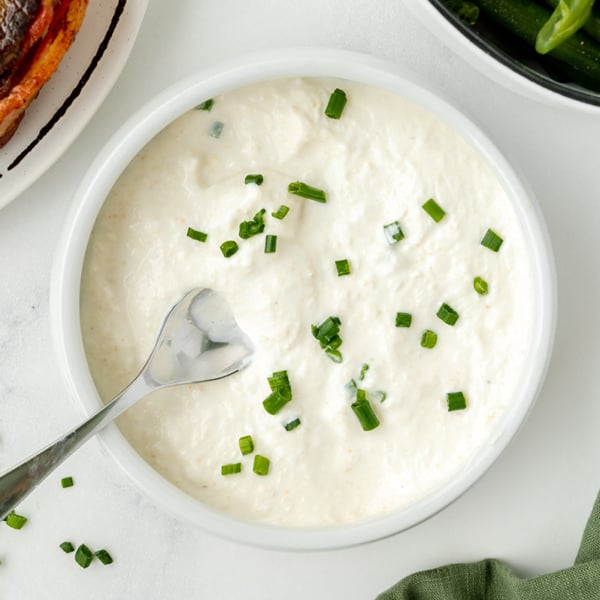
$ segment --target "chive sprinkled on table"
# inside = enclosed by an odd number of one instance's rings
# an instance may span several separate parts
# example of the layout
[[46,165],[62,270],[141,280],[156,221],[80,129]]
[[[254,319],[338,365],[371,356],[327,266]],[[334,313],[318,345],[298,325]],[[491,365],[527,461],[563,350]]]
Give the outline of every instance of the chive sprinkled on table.
[[239,441],[238,441],[241,454],[244,455],[251,454],[254,450],[254,443],[253,439],[251,435],[247,435],[239,438]]
[[324,114],[329,118],[338,120],[341,116],[347,102],[347,94],[342,90],[337,87],[330,96],[328,103],[325,109]]
[[503,239],[495,232],[491,229],[488,229],[484,235],[481,241],[481,245],[489,249],[494,252],[498,252],[503,243]]
[[263,406],[267,412],[273,415],[278,413],[285,405],[291,401],[293,395],[291,386],[286,370],[274,372],[268,379],[268,382],[272,392],[263,402]]
[[220,249],[224,257],[228,258],[234,255],[239,249],[237,242],[233,240],[229,240],[224,242],[220,245]]
[[380,425],[380,422],[367,398],[366,390],[358,388],[356,392],[356,400],[352,403],[351,408],[359,421],[361,426],[364,431],[369,431],[374,429]]
[[84,569],[88,567],[91,563],[94,557],[92,551],[84,544],[80,544],[77,549],[75,555],[75,561]]
[[4,519],[7,525],[12,528],[17,530],[22,529],[28,520],[25,516],[18,514],[13,511],[11,511]]
[[395,326],[401,328],[409,328],[412,323],[412,314],[404,312],[397,312],[395,319]]
[[467,401],[465,395],[461,390],[457,392],[452,392],[447,394],[447,403],[448,411],[462,410],[467,407]]
[[233,474],[237,474],[241,472],[242,468],[242,464],[239,462],[235,463],[225,464],[221,466],[221,475],[225,476]]
[[262,174],[249,174],[245,176],[244,183],[247,184],[255,184],[258,186],[262,185],[264,178]]
[[445,323],[453,327],[459,318],[459,314],[450,306],[446,303],[443,303],[437,313],[438,318],[442,320]]
[[289,207],[285,205],[280,205],[279,209],[277,209],[277,211],[272,212],[271,215],[275,218],[281,220],[283,220],[288,213],[289,211]]
[[215,121],[210,127],[208,132],[210,136],[217,139],[221,137],[224,128],[224,124],[223,123],[219,121]]
[[422,347],[430,349],[434,348],[436,346],[438,338],[437,334],[433,331],[429,330],[425,330],[422,334],[421,341],[420,343]]
[[64,488],[68,488],[73,486],[74,485],[74,481],[72,477],[68,476],[61,479],[61,487]]
[[263,232],[265,228],[264,217],[266,210],[261,208],[254,216],[251,220],[241,222],[239,226],[239,237],[242,239],[248,239]]
[[105,549],[101,549],[95,552],[94,553],[94,554],[103,565],[108,565],[113,563],[113,560],[111,555]]
[[269,234],[265,236],[265,241],[264,252],[267,253],[275,253],[277,248],[277,236],[275,235]]
[[351,267],[348,259],[344,259],[340,260],[336,260],[335,263],[336,270],[339,277],[351,274]]
[[256,454],[254,458],[253,470],[257,475],[264,476],[268,474],[270,467],[270,460],[262,455]]
[[325,191],[311,186],[305,183],[297,181],[299,182],[293,182],[288,185],[288,192],[293,195],[323,203],[327,203],[327,196]]
[[429,216],[438,224],[444,217],[446,213],[437,203],[433,198],[429,198],[422,206],[422,207]]
[[211,111],[214,105],[214,99],[210,98],[201,103],[195,107],[196,110]]
[[301,422],[300,418],[296,418],[291,421],[285,424],[284,427],[286,431],[291,431],[297,428],[301,423]]
[[473,286],[476,292],[480,295],[487,295],[489,290],[488,284],[485,280],[478,276],[473,279]]
[[192,239],[203,243],[207,241],[208,235],[207,233],[197,230],[191,227],[188,227],[186,235],[190,238]]
[[75,549],[73,544],[69,541],[66,541],[62,543],[58,546],[66,553],[72,553]]
[[395,244],[405,238],[404,234],[398,221],[393,222],[383,226],[384,233],[387,241],[391,245]]
[[331,360],[337,363],[342,363],[342,355],[338,348],[342,345],[342,340],[339,334],[340,330],[341,322],[339,318],[335,316],[330,316],[319,325],[311,325],[311,330],[313,335],[319,342],[321,347]]

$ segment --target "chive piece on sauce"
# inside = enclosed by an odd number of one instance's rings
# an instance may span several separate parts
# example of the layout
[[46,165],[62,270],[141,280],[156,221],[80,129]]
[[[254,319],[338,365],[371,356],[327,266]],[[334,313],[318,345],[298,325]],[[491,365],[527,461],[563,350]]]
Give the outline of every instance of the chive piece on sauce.
[[66,541],[62,543],[58,546],[66,553],[70,553],[74,551],[75,549],[73,544],[70,541]]
[[412,322],[412,314],[403,312],[397,312],[395,319],[395,326],[398,327],[407,328],[411,326]]
[[277,237],[278,236],[269,234],[265,237],[265,241],[264,252],[267,253],[275,253],[277,248]]
[[214,100],[215,99],[209,98],[195,107],[196,110],[211,111],[214,104]]
[[379,402],[382,403],[386,400],[387,396],[387,392],[386,392],[382,390],[377,390],[372,394],[375,395],[378,399],[379,397]]
[[351,267],[348,259],[344,259],[340,260],[336,260],[335,263],[337,273],[339,277],[351,274]]
[[425,348],[431,349],[436,346],[438,337],[436,333],[430,330],[425,330],[422,335],[420,345]]
[[224,257],[228,258],[234,255],[239,249],[237,242],[233,240],[229,240],[224,242],[219,246]]
[[278,413],[292,398],[292,390],[286,370],[274,372],[268,379],[268,382],[272,392],[263,402],[263,406],[268,413],[274,415]]
[[488,229],[485,234],[481,241],[481,245],[489,249],[494,252],[498,252],[504,240],[495,232],[491,229]]
[[270,466],[270,459],[258,454],[254,456],[253,470],[257,475],[264,476],[268,474]]
[[487,295],[489,290],[488,284],[485,280],[478,276],[473,279],[473,286],[476,292],[480,295]]
[[192,239],[203,243],[207,241],[208,235],[207,233],[197,230],[193,229],[192,227],[188,227],[186,235],[190,238]]
[[111,555],[104,549],[102,549],[95,552],[94,555],[99,559],[102,564],[107,565],[113,563],[113,560]]
[[359,421],[361,426],[364,431],[369,431],[374,429],[379,426],[380,422],[366,396],[366,392],[361,389],[357,389],[356,401],[350,406]]
[[342,339],[339,335],[341,322],[339,318],[335,316],[331,316],[326,319],[319,325],[311,325],[311,330],[313,335],[319,342],[321,347],[330,359],[337,363],[342,363],[342,355],[339,349],[342,343]]
[[457,392],[452,392],[447,394],[447,406],[449,412],[457,410],[464,410],[467,406],[467,402],[463,392],[459,391]]
[[429,198],[422,206],[422,207],[433,220],[438,223],[443,219],[446,213],[437,203],[433,198]]
[[61,487],[64,488],[72,487],[74,485],[74,481],[72,477],[68,476],[70,477],[65,477],[61,479]]
[[266,210],[261,208],[254,216],[252,220],[244,221],[239,224],[239,230],[238,234],[241,239],[248,239],[263,232],[265,227],[264,218]]
[[363,381],[365,378],[366,374],[370,367],[369,366],[367,363],[364,363],[361,367],[358,378],[360,380],[358,381]]
[[251,454],[254,450],[254,444],[253,439],[251,435],[247,435],[239,438],[239,441],[238,441],[241,454],[244,455]]
[[384,233],[387,241],[391,245],[395,244],[405,238],[404,234],[398,221],[393,222],[383,226]]
[[236,462],[238,463],[234,463],[226,464],[221,466],[221,475],[224,476],[240,473],[242,469],[242,466],[240,462]]
[[215,121],[210,127],[208,132],[210,136],[217,139],[221,137],[224,128],[224,124],[223,123],[219,121]]
[[278,210],[271,213],[272,216],[277,219],[281,220],[285,218],[289,211],[289,207],[285,205],[280,205],[279,209]]
[[347,102],[347,95],[343,90],[336,88],[331,94],[327,105],[323,113],[329,118],[338,120],[341,116],[345,106]]
[[8,526],[14,529],[22,529],[23,527],[28,521],[27,517],[18,514],[12,511],[4,518],[4,520]]
[[88,567],[91,563],[94,556],[90,549],[84,544],[80,544],[76,551],[75,557],[75,561],[84,569]]
[[301,423],[301,422],[300,418],[296,418],[291,421],[285,424],[284,427],[286,431],[291,431],[297,428]]
[[451,307],[447,303],[443,303],[437,313],[438,318],[442,320],[445,323],[453,327],[459,318],[459,314]]
[[253,183],[259,186],[263,183],[264,179],[264,178],[262,174],[249,174],[245,176],[244,182],[245,184],[249,184]]
[[297,182],[291,182],[288,186],[288,192],[294,195],[322,203],[327,203],[327,196],[325,191],[319,189],[299,181]]

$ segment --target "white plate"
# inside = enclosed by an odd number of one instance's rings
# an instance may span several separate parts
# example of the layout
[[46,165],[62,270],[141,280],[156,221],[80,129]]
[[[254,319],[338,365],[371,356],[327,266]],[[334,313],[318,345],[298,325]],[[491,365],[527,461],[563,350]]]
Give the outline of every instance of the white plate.
[[89,3],[83,24],[75,40],[56,72],[27,111],[15,135],[0,151],[0,208],[6,205],[23,191],[48,169],[66,150],[91,118],[109,92],[124,66],[135,40],[149,0],[96,0]]

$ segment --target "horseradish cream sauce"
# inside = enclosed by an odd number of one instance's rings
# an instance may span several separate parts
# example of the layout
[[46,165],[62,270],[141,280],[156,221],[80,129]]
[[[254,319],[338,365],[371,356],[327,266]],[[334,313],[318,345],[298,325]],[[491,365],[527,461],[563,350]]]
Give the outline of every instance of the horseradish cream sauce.
[[[482,157],[458,134],[427,111],[388,92],[349,82],[312,79],[283,79],[242,88],[215,98],[212,110],[191,110],[169,125],[134,158],[112,190],[96,222],[85,259],[81,300],[81,323],[89,365],[102,398],[107,402],[136,375],[149,354],[166,310],[192,287],[210,287],[221,293],[257,349],[250,368],[223,380],[157,391],[120,417],[119,428],[141,456],[175,485],[207,505],[240,518],[290,526],[323,526],[360,521],[408,506],[455,477],[496,433],[498,421],[510,410],[525,368],[533,320],[533,268],[524,234],[506,194]],[[311,333],[311,326],[334,314],[341,320],[342,363],[330,360]],[[261,403],[270,393],[267,376],[287,369],[294,397],[277,416],[267,413]],[[347,384],[352,378],[365,390],[381,425],[364,432],[351,407],[354,398]],[[288,183],[300,180],[327,192],[326,204],[288,194]],[[265,232],[244,241],[238,237],[238,225],[265,208]],[[322,114],[335,86],[345,89],[349,100],[339,121]],[[396,244],[388,244],[382,226],[398,220],[406,237]],[[479,243],[489,227],[505,240],[497,253]],[[462,391],[468,402],[465,410],[447,411],[447,393]],[[421,206],[433,197],[447,215],[437,224]],[[435,315],[444,302],[460,314],[453,327]],[[255,453],[271,460],[267,476],[257,476],[252,467]],[[237,440],[248,434],[254,438],[255,452],[242,457]],[[225,259],[219,247],[225,240],[236,240],[240,251]],[[438,334],[437,345],[431,349],[420,346],[426,328]],[[477,294],[472,283],[477,275],[489,283],[488,295]],[[334,261],[348,259],[352,274],[338,277]],[[398,311],[412,314],[410,328],[394,326]],[[221,465],[242,462],[241,473],[221,476]],[[277,235],[276,253],[264,253],[265,234]],[[188,226],[209,234],[204,243],[186,237]],[[246,174],[263,174],[263,185],[244,184]],[[291,210],[282,221],[270,216],[284,203]],[[290,432],[283,426],[297,417],[302,423]],[[370,365],[362,381],[356,380],[363,364]],[[220,137],[214,137],[214,122],[223,123]]]

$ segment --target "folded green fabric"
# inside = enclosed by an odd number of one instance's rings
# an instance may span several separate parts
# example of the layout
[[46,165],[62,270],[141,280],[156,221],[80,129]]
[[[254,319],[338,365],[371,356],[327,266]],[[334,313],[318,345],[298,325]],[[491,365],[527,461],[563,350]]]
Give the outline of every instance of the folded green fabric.
[[378,600],[600,600],[600,493],[587,524],[574,566],[554,573],[528,579],[519,578],[503,563],[494,559],[487,559],[476,563],[454,564],[410,575],[377,597]]

